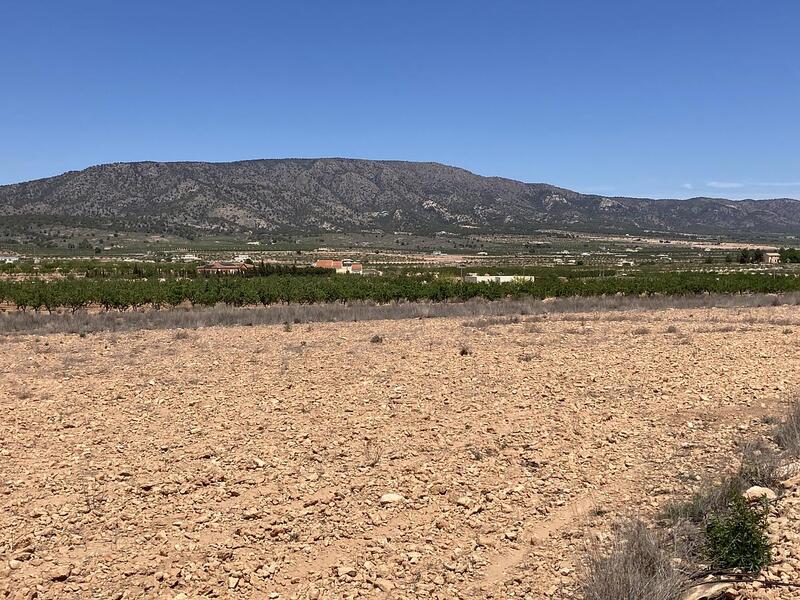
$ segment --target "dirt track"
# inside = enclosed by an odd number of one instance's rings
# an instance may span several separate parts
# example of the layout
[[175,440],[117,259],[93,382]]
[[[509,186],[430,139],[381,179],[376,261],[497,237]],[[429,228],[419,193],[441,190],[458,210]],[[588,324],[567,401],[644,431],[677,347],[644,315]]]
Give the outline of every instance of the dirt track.
[[735,442],[767,429],[760,417],[781,412],[785,396],[800,386],[800,315],[795,307],[753,309],[704,309],[563,315],[511,324],[445,319],[280,326],[210,328],[199,331],[0,337],[0,597],[190,598],[203,596],[241,598],[510,598],[573,597],[580,550],[621,515],[655,510],[670,494],[690,489],[697,474],[731,463]]

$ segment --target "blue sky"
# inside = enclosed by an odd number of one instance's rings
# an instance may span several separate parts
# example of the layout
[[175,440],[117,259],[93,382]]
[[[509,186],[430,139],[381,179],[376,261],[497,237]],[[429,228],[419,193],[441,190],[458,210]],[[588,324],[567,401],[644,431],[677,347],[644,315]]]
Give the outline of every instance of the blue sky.
[[334,156],[435,161],[461,166],[478,173],[553,184],[603,195],[766,197],[800,197],[800,3],[795,0],[635,0],[421,1],[209,1],[0,0],[0,184],[21,181],[106,162],[137,160],[231,160],[257,158]]

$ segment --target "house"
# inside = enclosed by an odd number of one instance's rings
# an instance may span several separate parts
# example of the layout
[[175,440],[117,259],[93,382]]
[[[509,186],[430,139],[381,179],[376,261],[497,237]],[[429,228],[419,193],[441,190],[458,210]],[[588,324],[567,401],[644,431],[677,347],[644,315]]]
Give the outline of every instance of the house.
[[338,260],[326,259],[320,259],[314,262],[313,266],[317,268],[330,269],[337,269],[343,267],[342,261]]
[[479,275],[476,273],[468,273],[464,278],[465,283],[517,283],[527,281],[533,282],[535,278],[531,275],[488,275],[490,274]]
[[769,264],[776,264],[780,263],[780,253],[776,252],[765,252],[763,256],[763,262]]
[[215,261],[201,266],[196,269],[198,274],[209,275],[233,275],[245,273],[250,269],[254,269],[253,265],[242,262],[227,262]]
[[348,264],[344,264],[340,267],[336,268],[336,272],[342,274],[363,274],[363,265],[360,263],[356,263],[349,260]]
[[18,262],[20,257],[18,255],[6,254],[0,254],[0,263],[9,264],[13,264]]
[[319,259],[312,264],[315,268],[331,269],[340,274],[355,274],[362,275],[364,270],[362,264],[349,259],[338,260],[324,259]]

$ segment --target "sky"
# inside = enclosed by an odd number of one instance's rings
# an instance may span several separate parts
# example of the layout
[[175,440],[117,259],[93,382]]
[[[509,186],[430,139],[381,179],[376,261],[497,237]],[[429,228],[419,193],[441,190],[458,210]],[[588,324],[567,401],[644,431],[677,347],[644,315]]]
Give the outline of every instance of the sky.
[[800,3],[796,0],[404,0],[162,1],[110,2],[106,0],[0,0],[0,184],[40,178],[101,163],[144,160],[224,161],[263,158],[333,156],[442,162],[483,174],[553,184],[587,193],[657,197],[800,197]]

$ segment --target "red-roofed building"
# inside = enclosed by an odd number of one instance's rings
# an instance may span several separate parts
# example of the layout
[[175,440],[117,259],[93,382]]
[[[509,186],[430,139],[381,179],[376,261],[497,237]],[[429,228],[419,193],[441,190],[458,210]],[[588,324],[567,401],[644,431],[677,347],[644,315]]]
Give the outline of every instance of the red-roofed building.
[[215,261],[197,268],[197,273],[207,275],[231,275],[244,273],[250,269],[254,268],[254,266],[250,264],[242,262],[227,262]]
[[341,274],[363,274],[363,265],[360,263],[356,263],[349,259],[338,260],[326,259],[320,259],[315,261],[314,266],[318,268],[332,269]]

